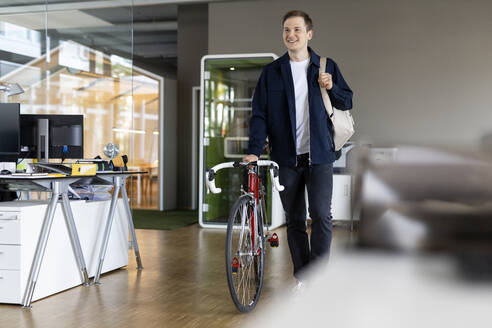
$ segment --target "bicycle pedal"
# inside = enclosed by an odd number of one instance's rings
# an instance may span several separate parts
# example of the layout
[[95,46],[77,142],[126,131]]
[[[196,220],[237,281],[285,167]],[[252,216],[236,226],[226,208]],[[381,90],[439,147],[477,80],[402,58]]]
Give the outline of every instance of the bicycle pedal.
[[279,246],[279,242],[278,235],[275,233],[273,233],[271,237],[268,239],[268,243],[269,241],[271,247],[273,248],[277,248]]
[[234,275],[238,273],[239,267],[240,266],[239,263],[238,259],[235,256],[232,261],[232,274]]

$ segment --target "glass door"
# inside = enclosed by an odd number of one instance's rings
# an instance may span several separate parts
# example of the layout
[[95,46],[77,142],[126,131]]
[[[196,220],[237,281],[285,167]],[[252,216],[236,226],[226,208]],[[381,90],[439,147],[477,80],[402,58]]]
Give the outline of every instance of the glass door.
[[[204,173],[206,169],[222,162],[239,161],[247,152],[248,146],[249,126],[252,110],[252,99],[257,82],[263,67],[277,58],[275,54],[245,54],[243,55],[211,55],[203,57],[202,62],[200,134],[200,166],[199,223],[205,227],[225,227],[227,223],[228,213],[234,202],[240,194],[241,186],[247,187],[246,174],[240,169],[231,169],[220,171],[216,177],[216,185],[222,188],[222,192],[218,194],[209,193],[204,182]],[[270,213],[271,210],[271,188],[268,182],[267,187],[267,206]],[[261,172],[267,182],[266,175],[267,171],[265,167]],[[262,158],[269,158],[266,150]]]

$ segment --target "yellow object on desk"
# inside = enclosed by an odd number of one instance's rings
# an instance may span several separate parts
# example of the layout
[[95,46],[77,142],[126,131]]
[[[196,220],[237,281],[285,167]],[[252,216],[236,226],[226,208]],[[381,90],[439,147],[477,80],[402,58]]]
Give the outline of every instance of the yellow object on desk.
[[97,168],[97,164],[73,164],[72,167],[72,175],[96,175]]
[[66,174],[54,173],[48,173],[47,176],[52,177],[63,177],[67,176]]

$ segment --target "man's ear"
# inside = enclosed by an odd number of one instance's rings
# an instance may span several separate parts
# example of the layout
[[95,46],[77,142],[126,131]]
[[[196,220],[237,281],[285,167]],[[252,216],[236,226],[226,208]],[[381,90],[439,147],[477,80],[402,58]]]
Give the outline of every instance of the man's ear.
[[312,39],[313,35],[313,30],[309,30],[311,31],[308,31],[307,35],[307,39],[310,40]]

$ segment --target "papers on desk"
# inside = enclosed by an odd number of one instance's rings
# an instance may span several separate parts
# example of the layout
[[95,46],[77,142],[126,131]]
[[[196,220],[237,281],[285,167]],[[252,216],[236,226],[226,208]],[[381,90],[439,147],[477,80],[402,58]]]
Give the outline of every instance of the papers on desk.
[[48,173],[13,173],[12,176],[48,176]]
[[73,164],[72,167],[72,175],[96,175],[97,165],[95,164]]
[[7,176],[18,177],[64,177],[68,176],[66,174],[56,173],[14,173],[10,175]]

